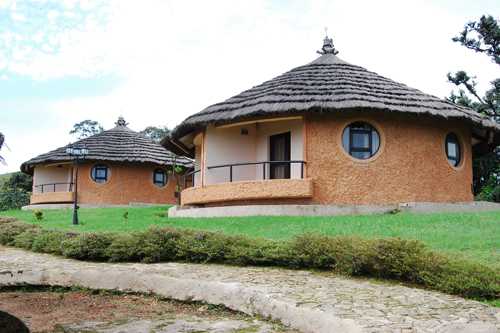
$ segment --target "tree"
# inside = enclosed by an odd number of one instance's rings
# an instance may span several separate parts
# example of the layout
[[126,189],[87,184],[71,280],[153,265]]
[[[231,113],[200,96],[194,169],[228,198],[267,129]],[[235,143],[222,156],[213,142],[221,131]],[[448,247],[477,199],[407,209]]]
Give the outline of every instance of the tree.
[[32,176],[29,175],[21,172],[15,172],[9,175],[11,176],[5,181],[4,182],[2,186],[2,190],[11,189],[22,190],[27,192],[31,192],[32,188]]
[[[477,85],[476,78],[463,71],[457,71],[455,74],[447,73],[448,80],[459,88],[458,93],[452,92],[448,100],[454,103],[471,108],[483,114],[500,123],[500,77],[491,82],[491,88],[487,90],[482,97],[477,90]],[[483,15],[478,21],[470,22],[466,24],[462,32],[452,40],[475,52],[487,55],[495,64],[500,65],[500,24],[494,17]],[[480,199],[500,201],[500,151],[498,146],[495,151],[489,154],[479,157],[473,156],[474,176],[473,182],[474,188],[474,193],[478,195]]]
[[140,132],[141,134],[155,142],[159,142],[166,136],[170,133],[170,131],[167,126],[157,127],[153,126],[149,126],[144,129],[144,130]]
[[4,210],[13,209],[18,209],[25,205],[29,204],[30,193],[32,189],[32,177],[26,174],[20,172],[16,172],[11,174],[7,180],[3,183],[0,189],[0,211]]
[[[5,138],[5,136],[0,131],[0,150],[1,150],[4,144]],[[5,163],[5,159],[0,155],[0,163]]]
[[76,135],[78,139],[82,139],[99,133],[103,131],[104,130],[102,126],[96,121],[91,120],[87,119],[87,120],[82,121],[73,125],[73,129],[69,132],[69,134],[74,135]]

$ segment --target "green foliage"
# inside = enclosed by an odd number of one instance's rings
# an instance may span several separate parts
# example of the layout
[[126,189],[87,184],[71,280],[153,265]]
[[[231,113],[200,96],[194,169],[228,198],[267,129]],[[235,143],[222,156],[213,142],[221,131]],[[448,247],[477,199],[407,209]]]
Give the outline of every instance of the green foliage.
[[39,220],[39,222],[43,220],[44,216],[43,215],[43,211],[39,210],[34,210],[33,213],[33,215],[38,222]]
[[96,121],[95,121],[87,119],[73,125],[73,129],[69,132],[70,135],[74,135],[78,138],[76,139],[81,139],[95,135],[100,133],[105,129]]
[[32,176],[21,172],[15,172],[10,174],[8,178],[6,179],[2,185],[2,190],[13,189],[21,190],[27,192],[31,192],[32,188]]
[[37,234],[33,241],[31,250],[37,252],[54,254],[58,255],[62,255],[62,242],[67,239],[75,237],[75,234],[66,233],[58,231],[49,231],[43,230],[41,233]]
[[[478,112],[488,116],[495,121],[500,122],[500,77],[491,82],[491,88],[487,90],[483,97],[479,95],[475,78],[464,71],[458,71],[454,74],[448,73],[448,81],[460,88],[458,94],[453,91],[448,99],[454,103],[471,108]],[[467,48],[486,55],[496,64],[500,66],[500,24],[494,17],[483,15],[478,21],[470,22],[466,24],[462,32],[451,40],[459,43]],[[498,172],[496,169],[500,164],[500,158],[498,152],[489,154],[482,156],[473,156],[473,165],[474,169],[473,178],[474,193],[482,200],[496,201],[500,201],[498,194],[500,190],[498,183]],[[496,185],[492,184],[492,176],[496,177],[493,181],[497,183]]]
[[151,140],[158,143],[165,137],[170,133],[170,129],[168,127],[164,126],[160,127],[153,126],[149,126],[140,132],[140,133]]
[[497,165],[495,169],[490,172],[490,177],[485,183],[481,191],[477,197],[480,200],[492,201],[496,202],[500,202],[500,165]]
[[37,228],[33,228],[25,231],[13,237],[13,244],[14,246],[30,250],[32,249],[35,238],[43,232],[39,229]]
[[19,209],[24,206],[29,204],[30,197],[30,193],[20,190],[8,190],[6,191],[0,191],[0,211],[4,211],[12,209]]
[[94,233],[83,233],[73,237],[69,238],[61,242],[62,254],[67,257],[77,259],[95,261],[101,261],[109,259],[109,257],[105,255],[106,250],[112,242],[112,238],[111,235]]
[[451,39],[455,42],[458,42],[462,45],[476,52],[483,53],[490,57],[495,63],[500,65],[500,27],[498,22],[492,15],[483,15],[480,20],[467,23],[460,35]]
[[10,246],[14,245],[14,237],[28,230],[31,230],[37,228],[35,226],[20,222],[7,220],[0,220],[0,244]]
[[[500,211],[486,212],[412,214],[404,212],[397,214],[383,214],[348,216],[295,216],[277,216],[273,217],[265,216],[214,218],[197,219],[193,218],[170,218],[165,214],[167,207],[154,207],[100,208],[80,208],[79,213],[81,224],[72,225],[72,211],[67,209],[58,209],[44,210],[44,221],[40,224],[34,217],[32,211],[16,210],[0,212],[0,216],[11,216],[30,223],[38,225],[45,229],[54,229],[73,232],[111,232],[130,233],[147,230],[151,226],[217,231],[230,235],[243,235],[245,239],[265,238],[277,240],[286,240],[305,233],[318,233],[331,236],[343,236],[348,235],[366,238],[379,238],[396,237],[419,240],[435,251],[445,252],[454,256],[460,256],[500,268],[500,241],[497,235],[500,233]],[[130,212],[127,223],[123,223],[123,214],[126,211]]]
[[0,211],[12,209],[18,209],[25,205],[29,204],[30,193],[32,186],[32,177],[26,174],[20,172],[16,172],[10,174],[3,182],[0,188]]
[[363,264],[369,242],[370,241],[355,237],[331,237],[314,234],[306,234],[295,237],[291,242],[291,251],[290,255],[296,267],[303,267],[323,269],[333,269],[344,274],[355,275],[360,275],[363,271]]
[[140,237],[134,234],[116,234],[113,238],[112,242],[107,248],[105,254],[109,259],[110,262],[135,262],[142,261],[147,262],[147,260],[144,260],[143,253],[141,249],[145,245],[140,243]]
[[473,298],[494,299],[500,297],[500,282],[498,278],[498,272],[485,266],[461,260],[457,260],[431,251],[420,242],[396,238],[380,239],[365,239],[354,237],[331,237],[312,234],[305,234],[286,241],[275,241],[263,239],[252,239],[241,236],[231,236],[216,232],[180,230],[169,228],[151,228],[145,231],[127,234],[94,233],[66,234],[56,231],[43,230],[39,227],[17,222],[0,222],[0,243],[8,245],[12,245],[43,252],[59,254],[75,259],[95,261],[163,262],[176,261],[249,265],[260,265],[325,270],[347,275],[373,277],[406,282],[441,291]]
[[180,231],[173,229],[162,229],[153,227],[143,232],[138,232],[134,234],[137,240],[132,243],[140,245],[137,248],[136,252],[143,262],[148,262],[168,261],[175,260],[177,256],[177,248],[176,244],[181,235]]
[[473,161],[473,183],[476,195],[479,200],[483,200],[500,202],[500,200],[491,195],[493,193],[499,190],[500,184],[500,149],[496,148],[498,150],[480,157],[476,157]]

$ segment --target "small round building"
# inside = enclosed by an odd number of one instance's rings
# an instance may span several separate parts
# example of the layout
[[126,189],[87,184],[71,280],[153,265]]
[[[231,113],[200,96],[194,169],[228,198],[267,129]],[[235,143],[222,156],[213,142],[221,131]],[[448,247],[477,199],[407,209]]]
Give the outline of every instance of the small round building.
[[194,186],[181,191],[181,206],[209,207],[214,206],[264,204],[382,205],[421,202],[467,202],[473,200],[472,185],[472,156],[490,151],[500,143],[500,126],[486,117],[470,109],[456,105],[389,79],[338,58],[331,39],[325,38],[320,57],[308,64],[296,68],[193,115],[184,120],[163,143],[171,151],[195,158]]
[[33,158],[21,165],[21,171],[33,175],[33,189],[30,204],[43,207],[43,205],[72,203],[75,198],[75,159],[67,153],[67,148],[84,148],[88,150],[88,154],[78,162],[78,204],[96,206],[142,204],[176,204],[177,181],[172,172],[174,167],[179,166],[186,170],[192,167],[192,161],[184,157],[178,157],[159,144],[128,128],[124,119],[120,118],[116,123],[116,127]]

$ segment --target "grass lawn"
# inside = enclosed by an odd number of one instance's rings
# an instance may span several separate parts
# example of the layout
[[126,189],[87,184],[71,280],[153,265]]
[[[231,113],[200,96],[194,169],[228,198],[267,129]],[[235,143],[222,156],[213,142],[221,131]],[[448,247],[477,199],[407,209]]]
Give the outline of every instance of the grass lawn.
[[[402,213],[394,215],[386,214],[359,216],[315,217],[260,217],[195,219],[189,218],[165,218],[166,207],[136,207],[126,208],[79,209],[81,225],[75,226],[71,224],[72,210],[45,210],[43,222],[36,222],[31,211],[10,211],[0,212],[0,216],[16,217],[30,223],[40,223],[47,228],[84,231],[115,231],[124,232],[144,229],[151,225],[169,226],[183,228],[222,231],[229,234],[241,234],[253,237],[263,237],[273,239],[286,239],[307,232],[313,232],[328,235],[357,235],[370,238],[395,237],[421,240],[431,248],[484,263],[500,269],[500,212],[469,213],[415,214]],[[128,219],[124,219],[123,214],[128,210]]]

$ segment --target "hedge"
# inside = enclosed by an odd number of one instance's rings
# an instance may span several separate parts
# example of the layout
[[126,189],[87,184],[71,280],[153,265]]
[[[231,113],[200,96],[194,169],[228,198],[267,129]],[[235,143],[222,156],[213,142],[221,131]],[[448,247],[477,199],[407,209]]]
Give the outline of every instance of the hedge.
[[395,238],[381,239],[366,239],[355,237],[330,237],[312,234],[305,234],[288,241],[278,241],[226,235],[221,233],[212,232],[153,227],[145,231],[129,233],[73,233],[51,230],[43,230],[38,226],[17,221],[0,219],[0,244],[19,247],[37,252],[50,253],[81,260],[116,262],[144,262],[148,263],[173,261],[201,263],[219,263],[237,265],[275,266],[291,268],[326,270],[349,276],[365,276],[399,281],[469,298],[496,299],[500,298],[500,278],[498,272],[485,266],[467,261],[454,259],[432,251],[418,241]]

